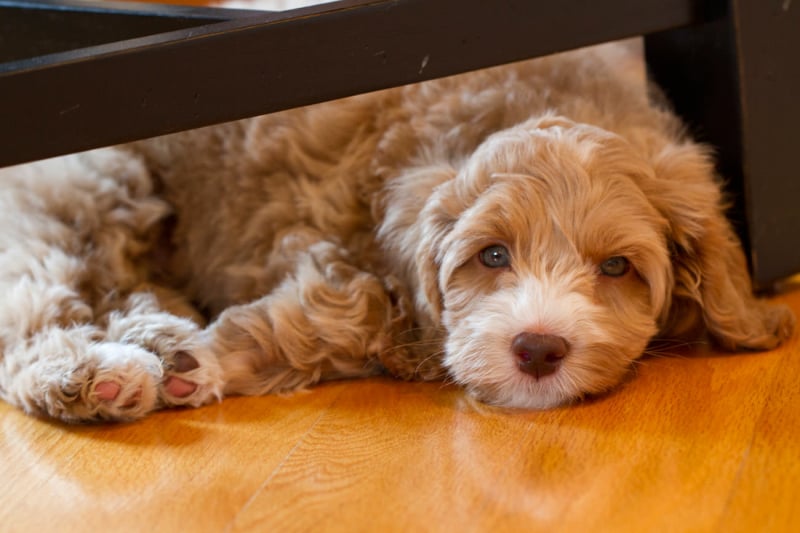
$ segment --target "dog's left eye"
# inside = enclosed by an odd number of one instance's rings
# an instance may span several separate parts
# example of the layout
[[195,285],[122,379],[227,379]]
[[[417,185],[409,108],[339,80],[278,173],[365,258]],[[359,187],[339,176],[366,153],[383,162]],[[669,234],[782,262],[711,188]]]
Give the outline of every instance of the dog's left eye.
[[619,277],[625,275],[630,269],[630,262],[625,257],[619,256],[615,256],[607,259],[600,264],[600,270],[603,275],[614,277]]
[[489,268],[502,268],[510,266],[510,256],[508,250],[503,245],[492,245],[480,251],[478,255],[479,259],[483,265]]

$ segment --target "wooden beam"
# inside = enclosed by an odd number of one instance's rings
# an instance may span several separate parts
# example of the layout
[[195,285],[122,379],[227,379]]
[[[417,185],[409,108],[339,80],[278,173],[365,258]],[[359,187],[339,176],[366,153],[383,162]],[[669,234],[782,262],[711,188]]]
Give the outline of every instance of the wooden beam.
[[0,64],[0,166],[13,164],[222,122],[528,58],[606,41],[702,23],[715,15],[697,7],[697,0],[608,0],[603,2],[532,0],[349,0],[281,13],[259,13],[232,20],[198,25],[148,36]]

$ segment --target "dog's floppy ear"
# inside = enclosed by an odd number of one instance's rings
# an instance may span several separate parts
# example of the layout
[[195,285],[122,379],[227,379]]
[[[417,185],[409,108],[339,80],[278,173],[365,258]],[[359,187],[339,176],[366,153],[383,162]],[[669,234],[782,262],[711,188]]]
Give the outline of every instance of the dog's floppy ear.
[[461,207],[454,205],[453,191],[454,185],[452,180],[440,185],[434,190],[419,215],[416,222],[418,239],[416,246],[416,273],[418,285],[415,297],[417,309],[423,311],[429,315],[435,325],[440,325],[443,308],[443,298],[439,284],[439,276],[444,253],[442,242],[453,226]]
[[712,159],[707,150],[693,143],[669,144],[654,157],[653,162],[656,178],[644,185],[645,191],[658,210],[667,218],[670,228],[669,238],[673,253],[674,281],[672,304],[665,320],[662,335],[680,335],[702,325],[719,345],[727,349],[771,349],[792,335],[795,319],[788,308],[756,299],[752,293],[752,285],[741,246],[726,217],[719,187],[716,181]]
[[452,214],[452,181],[457,171],[447,163],[423,163],[416,166],[410,166],[393,177],[383,199],[376,203],[375,219],[380,220],[378,236],[386,252],[387,260],[395,262],[394,269],[405,274],[405,285],[412,290],[418,320],[430,320],[429,325],[437,327],[441,324],[442,298],[438,279],[442,248],[441,243],[452,227],[457,215]]

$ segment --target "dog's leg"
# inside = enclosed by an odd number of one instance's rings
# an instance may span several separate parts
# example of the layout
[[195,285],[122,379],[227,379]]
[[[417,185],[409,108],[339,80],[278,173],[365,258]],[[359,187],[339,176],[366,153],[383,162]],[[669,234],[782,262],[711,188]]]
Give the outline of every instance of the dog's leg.
[[198,327],[190,320],[173,316],[153,292],[142,293],[140,287],[148,275],[147,256],[158,222],[170,211],[167,205],[153,195],[149,174],[139,160],[122,150],[110,149],[0,170],[0,293],[0,397],[28,412],[72,422],[95,420],[129,420],[139,418],[159,406],[179,404],[197,405],[216,395],[213,359],[195,344]]
[[160,407],[180,405],[197,406],[222,397],[221,371],[212,353],[199,340],[200,328],[194,320],[163,311],[153,290],[132,293],[119,309],[90,321],[91,311],[77,298],[54,299],[55,287],[48,287],[43,295],[27,290],[26,300],[54,303],[52,309],[57,315],[48,317],[25,311],[24,321],[42,321],[20,342],[7,343],[0,375],[0,389],[5,399],[31,413],[49,416],[70,422],[97,420],[131,420],[139,418]]
[[2,375],[4,399],[29,413],[48,416],[69,422],[96,420],[130,420],[139,418],[156,406],[156,389],[161,373],[159,361],[155,355],[135,345],[95,341],[103,334],[91,326],[76,326],[68,328],[50,328],[41,331],[24,343],[18,344],[6,351]]
[[326,242],[318,242],[296,256],[295,269],[268,295],[251,303],[227,308],[207,330],[208,341],[223,370],[226,394],[254,395],[300,389],[322,380],[373,375],[381,370],[377,355],[391,346],[394,333],[408,327],[406,316],[397,309],[397,299],[380,279],[351,265],[345,254],[334,245]]
[[[0,302],[0,342],[2,349],[0,360],[0,396],[30,413],[48,416],[71,422],[100,419],[136,419],[156,407],[156,390],[161,374],[160,362],[154,354],[139,346],[108,341],[89,299],[79,288],[90,275],[87,262],[53,246],[42,246],[42,255],[27,254],[24,247],[12,248],[0,256],[0,267],[6,278],[2,280],[3,298]],[[40,243],[31,242],[33,248],[39,248]]]

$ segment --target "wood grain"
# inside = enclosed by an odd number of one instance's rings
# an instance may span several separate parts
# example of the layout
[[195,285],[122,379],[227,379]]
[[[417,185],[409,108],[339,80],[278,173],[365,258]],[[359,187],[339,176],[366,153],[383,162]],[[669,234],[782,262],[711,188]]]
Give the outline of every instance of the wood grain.
[[[234,398],[200,409],[161,412],[140,423],[112,426],[67,427],[32,418],[0,403],[0,529],[7,531],[81,531],[107,529],[115,531],[612,531],[795,531],[800,521],[796,503],[800,497],[800,406],[798,345],[795,341],[770,353],[728,355],[700,345],[641,362],[632,378],[612,395],[581,404],[545,412],[514,412],[486,408],[469,401],[459,389],[437,383],[411,384],[382,379],[332,383],[292,397]],[[779,299],[800,313],[800,289],[790,286]]]

